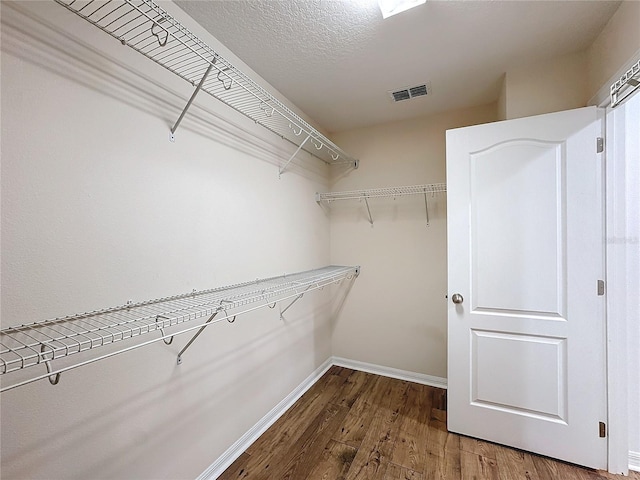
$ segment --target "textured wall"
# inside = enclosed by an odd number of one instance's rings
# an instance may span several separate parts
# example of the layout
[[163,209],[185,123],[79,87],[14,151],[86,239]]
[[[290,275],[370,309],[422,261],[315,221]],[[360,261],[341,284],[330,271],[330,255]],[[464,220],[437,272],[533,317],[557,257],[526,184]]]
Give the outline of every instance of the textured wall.
[[[52,2],[2,3],[2,327],[138,301],[319,267],[329,264],[329,220],[314,202],[314,193],[327,185],[325,165],[278,176],[277,162],[284,161],[294,148],[209,97],[199,97],[179,129],[177,143],[168,142],[168,131],[193,88]],[[330,289],[306,295],[289,310],[283,323],[275,310],[264,309],[237,319],[233,325],[223,321],[204,332],[186,353],[182,366],[176,366],[176,355],[189,336],[177,337],[171,346],[158,343],[62,374],[60,383],[54,387],[44,380],[1,394],[2,479],[125,478],[194,478],[330,356]],[[59,27],[83,40],[77,41],[58,31]]]

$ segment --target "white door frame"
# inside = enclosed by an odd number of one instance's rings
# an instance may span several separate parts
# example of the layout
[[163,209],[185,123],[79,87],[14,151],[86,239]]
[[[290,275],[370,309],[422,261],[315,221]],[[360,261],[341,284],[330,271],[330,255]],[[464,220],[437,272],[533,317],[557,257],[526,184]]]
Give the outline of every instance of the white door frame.
[[[607,312],[605,318],[607,332],[607,351],[606,356],[607,366],[608,450],[608,472],[628,475],[629,455],[628,420],[627,379],[627,372],[629,367],[625,333],[627,325],[626,318],[616,318],[610,315],[610,293],[612,289],[607,288]],[[610,86],[620,78],[640,57],[640,48],[620,68],[598,91],[587,104],[604,108],[610,107]],[[607,237],[613,225],[613,218],[614,192],[608,183],[605,189],[605,230]],[[606,277],[608,281],[613,275],[612,267],[613,253],[607,245],[606,258]],[[611,166],[610,152],[605,136],[605,175],[609,178],[609,170]],[[605,132],[609,129],[605,119]]]

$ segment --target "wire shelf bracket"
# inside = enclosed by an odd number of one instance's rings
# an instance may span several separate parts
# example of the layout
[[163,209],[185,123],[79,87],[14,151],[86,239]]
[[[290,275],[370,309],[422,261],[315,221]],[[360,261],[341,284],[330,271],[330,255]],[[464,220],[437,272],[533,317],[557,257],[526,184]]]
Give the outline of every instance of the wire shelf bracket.
[[[357,169],[359,161],[350,156],[321,133],[185,27],[152,0],[55,0],[56,2],[116,39],[185,80],[196,88],[176,123],[171,129],[170,138],[175,141],[175,132],[198,92],[203,91],[289,142],[328,164],[344,164]],[[301,143],[304,138],[311,141]],[[281,167],[280,174],[285,170]]]
[[[360,271],[359,266],[329,266],[318,269],[275,277],[136,303],[75,315],[0,329],[0,378],[13,378],[14,382],[9,385],[1,384],[0,393],[45,378],[53,385],[60,383],[60,373],[163,340],[169,346],[176,335],[196,331],[193,336],[177,355],[177,363],[182,364],[182,356],[206,327],[224,320],[233,323],[238,316],[267,306],[274,309],[276,304],[293,299],[281,312],[280,316],[305,294],[317,289],[357,277]],[[108,348],[120,341],[124,346],[118,349]],[[170,335],[164,331],[172,327]]]
[[204,74],[198,85],[191,96],[179,117],[170,131],[170,141],[175,142],[175,133],[177,129],[185,115],[187,111],[190,107],[198,93],[201,89],[213,66],[215,62],[215,58],[214,58]]
[[335,201],[350,200],[364,201],[367,210],[368,220],[372,227],[374,224],[369,203],[369,199],[374,198],[394,198],[411,195],[416,195],[420,194],[424,196],[426,219],[426,225],[429,226],[430,222],[428,196],[434,197],[438,194],[446,193],[446,183],[430,184],[396,187],[386,187],[370,189],[338,192],[316,193],[316,202],[320,203],[323,202],[330,204]]

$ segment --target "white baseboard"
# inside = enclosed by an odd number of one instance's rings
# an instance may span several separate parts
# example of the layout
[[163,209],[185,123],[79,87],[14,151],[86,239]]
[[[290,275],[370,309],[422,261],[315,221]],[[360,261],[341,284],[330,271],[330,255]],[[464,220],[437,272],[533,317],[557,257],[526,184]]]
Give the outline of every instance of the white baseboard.
[[447,389],[447,380],[444,378],[406,371],[388,367],[337,357],[330,357],[297,387],[234,443],[199,476],[196,480],[214,480],[219,476],[261,435],[274,423],[314,384],[334,365],[379,375],[441,388]]
[[640,452],[637,452],[629,451],[629,470],[632,470],[640,472]]
[[407,371],[384,366],[377,365],[338,357],[332,357],[332,364],[343,367],[393,378],[431,386],[446,389],[447,387],[447,379],[445,378]]
[[196,480],[215,480],[219,476],[258,438],[276,421],[313,385],[323,376],[333,364],[331,358],[329,358],[288,395],[243,435],[232,445],[199,476]]

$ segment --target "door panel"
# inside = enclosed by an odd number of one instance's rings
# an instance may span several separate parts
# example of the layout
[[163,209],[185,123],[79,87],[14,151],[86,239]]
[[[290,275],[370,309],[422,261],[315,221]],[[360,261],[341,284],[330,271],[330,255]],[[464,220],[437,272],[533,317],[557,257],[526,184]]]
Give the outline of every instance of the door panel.
[[[566,421],[566,339],[529,335],[509,334],[492,331],[472,330],[472,391],[471,400],[474,405],[483,406],[521,415],[540,416],[558,421]],[[508,362],[504,362],[504,357],[510,358]]]
[[606,439],[599,438],[598,423],[606,421],[604,345],[604,301],[597,291],[597,281],[604,278],[602,155],[596,153],[596,138],[602,135],[601,112],[596,107],[447,131],[448,234],[449,298],[459,292],[463,303],[449,303],[448,427],[452,431],[520,448],[595,468],[606,468]]
[[[470,155],[471,179],[470,201],[472,222],[470,236],[475,239],[472,245],[473,279],[471,297],[474,301],[473,309],[504,310],[515,312],[561,315],[564,311],[564,237],[566,210],[565,206],[564,161],[561,144],[516,140]],[[496,269],[502,273],[499,277],[493,273]]]

